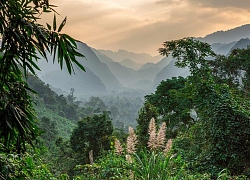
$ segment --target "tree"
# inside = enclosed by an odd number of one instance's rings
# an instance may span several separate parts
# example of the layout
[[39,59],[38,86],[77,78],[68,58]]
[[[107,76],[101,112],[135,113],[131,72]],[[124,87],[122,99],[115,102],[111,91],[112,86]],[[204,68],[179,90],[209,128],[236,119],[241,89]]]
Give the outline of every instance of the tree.
[[210,65],[212,69],[213,74],[218,77],[217,80],[221,83],[223,82],[228,84],[230,87],[243,92],[245,96],[249,96],[250,84],[250,65],[249,61],[250,55],[250,46],[249,46],[245,49],[236,49],[232,50],[229,56],[221,56],[223,55],[217,56],[217,57],[214,61],[210,61]]
[[187,79],[182,77],[173,77],[172,79],[168,79],[162,82],[158,85],[156,90],[153,94],[145,96],[146,102],[151,104],[156,107],[160,117],[161,117],[162,121],[165,121],[167,126],[167,138],[175,138],[179,130],[186,130],[190,125],[194,123],[194,119],[190,117],[193,108],[192,100],[190,96],[187,88],[185,88],[185,84],[187,81]]
[[75,40],[66,34],[60,33],[66,22],[66,17],[62,22],[57,29],[56,17],[54,14],[53,26],[49,25],[45,26],[37,22],[43,13],[57,12],[52,8],[56,6],[49,4],[49,0],[0,0],[0,32],[2,40],[0,50],[0,128],[0,142],[4,144],[6,150],[10,150],[12,146],[17,150],[20,151],[25,148],[25,142],[32,144],[32,140],[36,139],[37,131],[36,122],[32,105],[32,101],[28,92],[33,92],[22,77],[26,78],[29,73],[35,74],[35,69],[40,70],[36,63],[39,59],[39,54],[47,60],[47,54],[50,53],[53,55],[53,63],[57,62],[62,69],[65,64],[70,74],[74,71],[73,66],[74,64],[84,71],[84,67],[76,60],[76,56],[83,57],[83,55],[77,52],[77,45]]
[[76,89],[72,88],[71,87],[70,92],[67,97],[68,102],[72,104],[73,104],[76,98],[74,95],[75,90]]
[[110,119],[107,113],[103,113],[98,115],[96,114],[90,117],[89,116],[85,118],[78,122],[78,126],[74,129],[70,138],[70,143],[73,150],[79,155],[78,159],[83,161],[79,162],[82,163],[84,162],[87,163],[88,161],[88,153],[92,150],[93,150],[93,154],[95,159],[98,155],[100,155],[101,150],[109,150],[110,148],[110,138],[113,132],[113,127]]
[[44,140],[45,146],[46,147],[49,149],[51,149],[54,145],[56,139],[58,135],[58,133],[56,129],[56,125],[55,122],[50,122],[52,121],[48,118],[43,116],[39,124],[39,128],[41,129],[42,133],[41,138]]
[[145,103],[143,107],[141,109],[139,113],[139,117],[136,119],[138,124],[136,128],[138,137],[138,145],[141,149],[145,147],[147,147],[148,137],[149,139],[148,131],[149,123],[152,118],[155,118],[157,121],[158,113],[157,108],[149,103]]
[[90,100],[85,103],[84,102],[84,106],[86,110],[85,112],[87,116],[91,116],[95,113],[100,113],[104,111],[107,111],[108,108],[107,107],[103,100],[99,97],[96,97],[92,96],[88,99]]
[[[239,174],[245,171],[249,168],[250,155],[249,154],[250,130],[250,118],[249,111],[245,103],[234,94],[227,84],[216,83],[218,78],[214,76],[207,60],[207,58],[216,56],[209,44],[198,41],[191,38],[185,38],[180,40],[164,42],[163,46],[165,47],[160,49],[160,53],[164,55],[168,55],[171,53],[174,58],[176,58],[176,66],[181,67],[190,67],[191,76],[188,77],[186,85],[190,90],[195,109],[198,115],[199,120],[198,123],[193,126],[188,133],[184,134],[175,144],[176,149],[181,153],[185,153],[187,161],[192,168],[195,168],[208,171],[212,173],[217,173],[226,167],[235,174]],[[194,146],[199,148],[199,153],[190,151]]]

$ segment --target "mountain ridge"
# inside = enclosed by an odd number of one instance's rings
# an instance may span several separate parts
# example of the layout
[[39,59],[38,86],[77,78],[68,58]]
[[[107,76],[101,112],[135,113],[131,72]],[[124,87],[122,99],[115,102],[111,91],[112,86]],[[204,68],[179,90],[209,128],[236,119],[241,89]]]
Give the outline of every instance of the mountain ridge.
[[239,26],[225,31],[221,30],[222,31],[217,31],[207,35],[204,37],[199,37],[195,39],[197,39],[210,44],[217,43],[225,43],[227,44],[234,41],[237,41],[243,38],[249,38],[250,36],[250,24],[246,24]]
[[[89,46],[85,43],[80,42],[78,45],[79,52],[85,55],[86,59],[82,58],[76,58],[86,69],[86,73],[77,71],[76,72],[75,78],[69,78],[59,73],[60,68],[58,66],[51,63],[46,65],[46,61],[41,59],[38,63],[38,65],[42,70],[41,72],[37,72],[39,77],[46,83],[50,83],[55,88],[60,88],[64,91],[69,92],[70,86],[74,86],[73,81],[76,87],[76,93],[85,95],[105,93],[111,93],[138,90],[147,93],[152,93],[154,89],[161,81],[174,76],[188,76],[188,69],[179,69],[174,66],[174,61],[172,57],[154,56],[145,53],[137,54],[123,50],[119,50],[116,52],[109,50],[97,50]],[[241,47],[239,48],[246,47],[250,42],[249,38],[248,40],[243,36],[250,36],[250,24],[241,26],[225,31],[220,31],[212,33],[202,38],[195,38],[202,41],[211,42],[211,47],[217,54],[226,55],[234,48]],[[218,35],[222,35],[222,39],[232,33],[240,33],[236,35],[238,36],[232,35],[231,39],[242,37],[238,40],[227,42],[220,42]],[[128,65],[123,64],[125,61],[129,62],[131,67],[127,67]],[[141,65],[141,68],[135,67],[136,63]],[[66,80],[70,82],[66,85],[63,83],[67,83]],[[64,85],[64,88],[59,87]],[[219,42],[214,42],[215,40]]]

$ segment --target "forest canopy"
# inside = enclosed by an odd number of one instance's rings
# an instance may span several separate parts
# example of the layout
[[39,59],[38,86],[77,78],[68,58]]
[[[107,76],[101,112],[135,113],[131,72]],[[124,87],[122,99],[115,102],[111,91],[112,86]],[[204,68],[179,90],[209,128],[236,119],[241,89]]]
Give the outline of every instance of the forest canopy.
[[0,1],[0,33],[1,37],[0,60],[0,93],[1,91],[0,98],[0,139],[6,151],[8,151],[13,148],[19,152],[23,149],[25,149],[25,143],[31,144],[38,134],[38,130],[36,126],[36,122],[34,110],[32,106],[32,101],[28,92],[33,92],[25,81],[29,73],[35,74],[35,69],[40,70],[36,63],[39,59],[39,54],[47,61],[47,53],[51,53],[53,56],[53,62],[59,64],[61,69],[65,64],[70,74],[73,70],[73,64],[77,65],[80,69],[84,70],[84,67],[76,60],[76,56],[83,57],[83,55],[77,52],[77,47],[76,42],[73,38],[66,34],[62,34],[61,31],[66,23],[66,17],[57,27],[56,16],[54,16],[53,24],[45,26],[38,23],[38,19],[45,13],[56,12],[54,8],[55,6],[50,4],[48,0],[10,0],[6,1]]

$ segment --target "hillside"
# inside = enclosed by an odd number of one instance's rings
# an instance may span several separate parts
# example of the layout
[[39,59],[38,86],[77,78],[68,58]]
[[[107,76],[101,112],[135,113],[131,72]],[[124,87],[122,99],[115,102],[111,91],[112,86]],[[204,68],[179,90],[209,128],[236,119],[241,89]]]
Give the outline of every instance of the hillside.
[[210,44],[217,43],[226,43],[226,44],[230,43],[234,41],[237,41],[243,38],[247,38],[250,37],[250,24],[246,24],[226,31],[218,31],[205,36],[206,37],[200,38],[196,38],[199,40],[206,42]]
[[70,75],[68,74],[67,70],[63,69],[64,70],[55,70],[47,73],[42,76],[41,77],[42,80],[47,83],[56,88],[60,89],[64,92],[69,92],[71,88],[75,88],[75,95],[79,96],[83,95],[87,95],[90,96],[93,94],[103,94],[107,92],[106,86],[104,84],[99,77],[94,74],[89,68],[85,67],[86,71],[87,72],[78,72],[74,74]]
[[70,75],[64,70],[61,71],[57,64],[52,64],[52,57],[49,57],[49,63],[42,59],[38,63],[38,65],[42,71],[38,71],[37,74],[44,82],[49,84],[56,88],[59,88],[66,92],[69,92],[70,88],[74,87],[77,95],[90,95],[110,92],[113,91],[118,91],[122,90],[123,86],[121,84],[108,68],[106,64],[101,62],[92,50],[84,43],[79,43],[78,46],[80,52],[85,55],[85,58],[78,58],[78,61],[86,68],[86,72],[79,71],[78,69],[75,69],[75,74]]
[[154,87],[155,89],[162,80],[171,79],[172,77],[176,77],[180,76],[185,77],[188,75],[189,75],[189,70],[185,68],[186,69],[178,68],[175,66],[175,62],[173,59],[169,64],[160,71],[156,76],[154,80]]
[[235,44],[230,50],[231,51],[238,48],[241,49],[246,49],[248,45],[249,46],[250,45],[250,41],[249,38],[243,38],[241,39],[237,42]]
[[[140,68],[138,70],[134,70],[135,68],[133,69],[123,65],[119,62],[114,61],[111,57],[109,57],[106,55],[101,53],[102,51],[101,52],[94,49],[93,50],[101,62],[105,63],[109,68],[111,71],[117,78],[122,85],[129,89],[134,89],[141,90],[145,92],[149,92],[149,94],[152,90],[152,85],[155,78],[158,73],[171,61],[171,57],[163,57],[159,62],[155,63],[149,62],[145,64]],[[130,60],[126,60],[128,61],[132,64],[135,64]]]
[[148,62],[153,62],[155,63],[161,60],[163,58],[159,55],[154,57],[148,54],[144,53],[136,54],[138,53],[129,52],[125,50],[119,50],[115,52],[110,50],[103,50],[99,49],[98,51],[107,56],[113,59],[114,61],[119,62],[123,61],[125,59],[130,59],[132,61],[137,63],[138,64],[142,64],[142,65]]
[[143,64],[135,63],[137,62],[130,60],[132,59],[125,58],[127,59],[124,59],[118,63],[126,67],[130,68],[134,70],[138,70],[142,65],[143,67]]
[[[39,61],[38,65],[41,67],[42,72],[37,72],[39,77],[45,82],[51,84],[54,89],[61,89],[64,93],[69,93],[70,88],[74,87],[76,91],[75,94],[78,96],[85,96],[117,93],[125,91],[132,91],[133,89],[144,92],[152,92],[159,82],[168,78],[175,76],[185,76],[188,74],[185,70],[176,68],[173,63],[171,57],[154,56],[144,53],[138,54],[122,50],[115,52],[108,50],[98,50],[91,48],[85,43],[78,43],[78,47],[81,53],[85,55],[86,58],[78,59],[83,66],[86,67],[86,72],[80,72],[76,69],[75,74],[70,76],[65,72],[59,72],[59,67],[43,60]],[[197,38],[197,39],[211,43],[211,47],[217,54],[226,55],[234,48],[243,48],[249,43],[247,38],[243,39],[245,36],[249,36],[249,31],[250,25],[244,25],[227,31],[221,31],[210,34],[202,38]],[[227,37],[227,41],[222,40]]]

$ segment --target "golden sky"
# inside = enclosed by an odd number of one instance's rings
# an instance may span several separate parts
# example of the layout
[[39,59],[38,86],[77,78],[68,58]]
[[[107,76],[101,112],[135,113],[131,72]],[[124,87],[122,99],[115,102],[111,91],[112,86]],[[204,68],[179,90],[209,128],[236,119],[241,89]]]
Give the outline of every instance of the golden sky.
[[[60,14],[58,21],[67,15],[67,23],[63,31],[94,48],[99,49],[111,50],[115,51],[122,49],[138,53],[144,52],[153,55],[158,55],[157,49],[161,47],[161,45],[164,41],[177,39],[190,36],[201,37],[219,30],[227,30],[239,26],[250,23],[250,0],[50,0],[51,4],[59,6],[56,9]],[[52,17],[42,16],[43,20],[50,23],[52,22]]]

